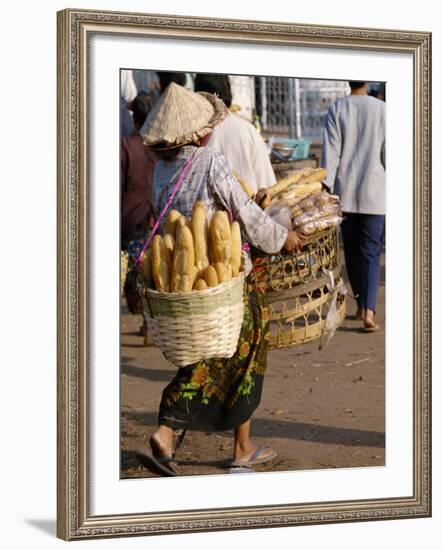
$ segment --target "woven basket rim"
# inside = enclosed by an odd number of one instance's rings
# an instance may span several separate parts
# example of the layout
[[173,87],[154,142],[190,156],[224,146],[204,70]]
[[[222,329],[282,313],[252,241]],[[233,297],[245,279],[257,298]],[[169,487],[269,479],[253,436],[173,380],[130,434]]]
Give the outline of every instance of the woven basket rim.
[[217,286],[208,288],[200,291],[194,290],[190,292],[171,292],[159,291],[146,287],[144,287],[145,292],[153,298],[178,299],[188,300],[194,298],[215,294],[222,291],[243,281],[245,276],[244,271],[241,271],[237,276],[224,283],[219,283]]
[[301,256],[307,252],[305,247],[323,239],[329,236],[337,231],[338,227],[334,226],[303,237],[303,246],[299,252],[288,252],[283,249],[279,252],[275,254],[266,254],[261,252],[256,249],[253,249],[253,259],[266,259],[270,257],[281,258],[287,259],[294,258]]

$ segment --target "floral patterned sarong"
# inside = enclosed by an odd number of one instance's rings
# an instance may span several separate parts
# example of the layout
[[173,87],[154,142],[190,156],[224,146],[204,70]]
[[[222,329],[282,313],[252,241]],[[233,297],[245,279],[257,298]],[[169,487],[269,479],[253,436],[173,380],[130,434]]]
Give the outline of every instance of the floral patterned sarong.
[[196,429],[208,431],[217,431],[235,428],[249,419],[260,402],[266,363],[267,343],[266,336],[269,326],[267,309],[264,305],[262,295],[252,291],[248,296],[245,306],[245,313],[237,350],[234,356],[228,359],[208,359],[179,369],[176,375],[163,392],[159,413],[159,424],[166,425],[173,429]]

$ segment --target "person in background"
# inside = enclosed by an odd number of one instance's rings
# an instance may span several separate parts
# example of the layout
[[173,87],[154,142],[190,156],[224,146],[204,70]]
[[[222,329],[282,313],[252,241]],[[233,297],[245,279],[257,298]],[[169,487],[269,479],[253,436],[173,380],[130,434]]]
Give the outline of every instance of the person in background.
[[140,231],[144,232],[149,223],[152,212],[152,202],[151,198],[153,173],[156,160],[153,154],[144,144],[139,132],[151,108],[150,100],[146,93],[140,92],[132,102],[134,128],[130,135],[123,136],[121,140],[121,235],[123,248],[127,248],[134,239],[138,240]]
[[163,94],[166,89],[171,82],[173,82],[181,86],[186,86],[187,80],[186,73],[182,72],[173,72],[159,71],[158,73],[160,90],[160,94]]
[[[210,145],[223,154],[226,158],[232,170],[247,182],[253,193],[257,193],[260,188],[267,188],[274,184],[276,180],[265,144],[257,129],[250,123],[234,113],[230,113],[228,117],[218,126],[214,130],[211,137]],[[220,97],[229,109],[232,102],[232,96],[229,75],[205,74],[197,74],[195,78],[195,91],[215,94]]]
[[343,214],[342,231],[346,266],[351,286],[358,305],[356,316],[362,319],[364,331],[374,331],[379,328],[375,321],[376,304],[380,272],[380,258],[384,240],[385,218],[385,103],[368,95],[368,82],[350,82],[351,94],[332,103],[326,117],[323,134],[324,139],[321,165],[329,171],[325,183],[329,189],[340,196]]
[[128,105],[137,95],[137,90],[133,75],[133,70],[123,69],[120,75],[120,94]]
[[368,91],[368,95],[384,101],[386,100],[385,96],[386,92],[385,82],[380,82],[378,83],[372,84],[372,86],[370,86]]
[[120,71],[120,135],[125,136],[130,135],[133,131],[134,127],[130,110],[132,111],[132,102],[137,94],[137,90],[133,76],[132,70],[125,70]]
[[160,88],[159,79],[158,75],[156,71],[146,70],[134,70],[133,73],[135,83],[138,91],[142,91],[146,92],[153,101],[157,100],[160,94]]
[[130,111],[128,109],[128,105],[124,98],[120,96],[120,136],[127,136],[131,134],[134,129],[133,122]]
[[[139,295],[131,281],[132,273],[137,258],[151,230],[152,212],[152,180],[156,159],[152,152],[145,146],[139,132],[151,108],[151,100],[146,92],[140,92],[132,102],[131,106],[133,113],[133,129],[130,134],[121,136],[121,153],[120,157],[121,171],[121,248],[127,255],[128,260],[127,271],[123,288],[128,308],[133,314],[142,314],[142,307]],[[149,344],[146,321],[143,317],[143,322],[140,328],[140,332],[145,338],[145,345]]]

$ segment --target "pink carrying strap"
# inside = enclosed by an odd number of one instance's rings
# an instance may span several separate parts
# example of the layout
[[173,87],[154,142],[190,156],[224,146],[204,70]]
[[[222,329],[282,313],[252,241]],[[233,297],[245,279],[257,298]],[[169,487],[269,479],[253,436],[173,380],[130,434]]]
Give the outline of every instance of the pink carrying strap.
[[198,148],[189,158],[186,162],[179,176],[167,201],[165,206],[160,214],[158,219],[155,224],[153,229],[145,243],[136,261],[137,268],[142,261],[144,254],[146,250],[150,245],[154,237],[161,222],[169,208],[171,204],[173,199],[181,185],[187,174],[196,154],[198,150]]

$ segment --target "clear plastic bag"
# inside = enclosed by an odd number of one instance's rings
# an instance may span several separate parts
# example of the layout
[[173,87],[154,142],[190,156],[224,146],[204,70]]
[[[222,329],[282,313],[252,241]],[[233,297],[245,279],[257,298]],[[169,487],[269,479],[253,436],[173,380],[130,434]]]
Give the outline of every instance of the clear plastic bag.
[[339,314],[337,308],[337,300],[339,295],[345,297],[347,293],[346,288],[342,280],[336,287],[334,283],[334,277],[332,271],[328,271],[329,279],[328,289],[331,294],[329,306],[324,325],[324,331],[320,340],[319,349],[323,349],[329,342],[332,338],[335,332],[339,322]]
[[304,212],[298,216],[293,218],[293,226],[294,228],[299,227],[312,221],[322,216],[318,209],[311,209],[310,211]]
[[314,205],[319,208],[320,208],[324,205],[334,202],[335,204],[335,200],[331,199],[331,195],[325,191],[322,191],[316,195],[313,199]]
[[323,217],[314,219],[312,218],[302,223],[293,225],[294,230],[295,230],[306,235],[310,235],[318,231],[322,231],[331,227],[339,225],[342,221],[342,217],[338,215],[330,215]]
[[292,230],[292,226],[291,213],[290,209],[287,205],[283,204],[277,205],[271,205],[263,211],[269,216],[277,223],[289,230]]
[[339,204],[332,202],[329,201],[325,203],[317,206],[317,207],[319,211],[322,216],[331,215],[340,215],[340,208]]

